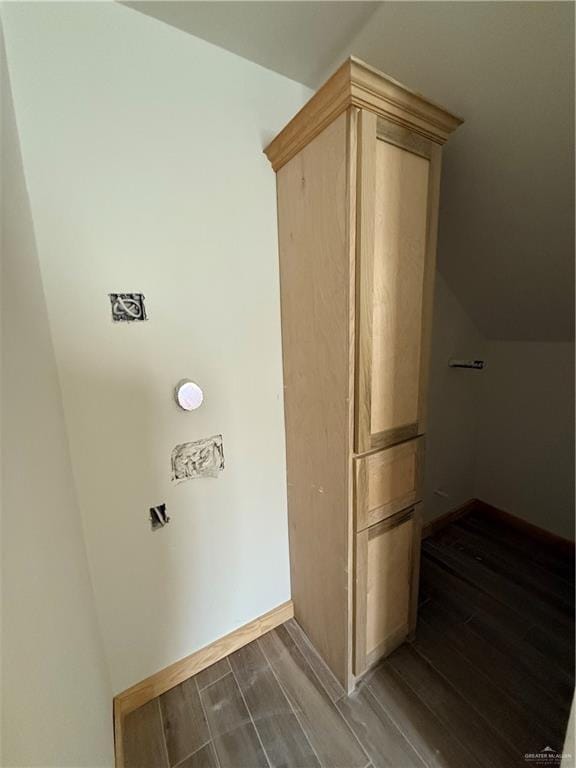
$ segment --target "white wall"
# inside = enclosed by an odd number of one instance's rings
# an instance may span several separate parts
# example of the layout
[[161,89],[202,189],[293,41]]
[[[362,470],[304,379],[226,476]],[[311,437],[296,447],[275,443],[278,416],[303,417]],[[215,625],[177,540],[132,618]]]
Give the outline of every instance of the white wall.
[[424,503],[424,520],[430,520],[457,508],[474,497],[474,484],[479,416],[478,410],[483,371],[448,367],[449,359],[480,359],[484,356],[486,341],[448,286],[441,274],[436,274],[431,360],[428,397],[428,422],[426,444]]
[[[84,525],[98,609],[115,693],[282,603],[290,597],[288,557],[274,174],[261,150],[311,94],[300,85],[116,3],[54,3],[8,4],[5,23],[8,53],[39,254],[60,377],[74,473]],[[219,477],[173,485],[170,481],[170,454],[174,444],[222,432],[227,467]],[[142,291],[147,297],[149,321],[140,325],[112,325],[107,294],[114,291]],[[195,378],[205,390],[205,405],[197,412],[185,415],[172,402],[172,388],[181,377]],[[160,532],[150,533],[148,508],[166,501],[172,522]]]
[[0,56],[2,100],[2,246],[1,255],[2,357],[1,408],[2,430],[2,724],[2,766],[72,766],[112,766],[112,693],[97,623],[78,506],[72,476],[59,387],[12,104],[0,28]]
[[574,539],[574,349],[571,343],[492,342],[487,345],[488,366],[482,380],[480,423],[475,495],[488,503],[569,539]]

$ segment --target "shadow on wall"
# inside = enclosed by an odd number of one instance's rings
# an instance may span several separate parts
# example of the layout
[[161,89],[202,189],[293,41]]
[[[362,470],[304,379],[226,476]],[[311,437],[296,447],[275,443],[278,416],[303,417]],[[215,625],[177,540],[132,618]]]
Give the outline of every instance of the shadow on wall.
[[97,623],[80,517],[73,480],[60,391],[50,333],[3,44],[0,27],[2,93],[2,220],[1,279],[2,381],[1,385],[2,459],[2,765],[90,768],[112,765],[111,688]]

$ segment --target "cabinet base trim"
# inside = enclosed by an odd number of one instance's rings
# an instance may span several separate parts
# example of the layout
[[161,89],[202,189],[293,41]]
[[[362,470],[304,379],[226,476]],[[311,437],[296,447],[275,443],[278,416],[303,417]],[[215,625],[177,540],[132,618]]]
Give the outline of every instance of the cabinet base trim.
[[124,716],[193,676],[266,633],[294,617],[294,606],[291,599],[268,612],[149,677],[114,697],[114,732],[116,763],[116,768],[123,768],[123,750],[122,727]]

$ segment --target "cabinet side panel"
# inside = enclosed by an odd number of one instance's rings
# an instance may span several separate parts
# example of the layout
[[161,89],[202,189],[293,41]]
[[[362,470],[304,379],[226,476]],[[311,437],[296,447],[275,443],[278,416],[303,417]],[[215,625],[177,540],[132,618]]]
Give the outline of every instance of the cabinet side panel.
[[349,342],[350,258],[347,201],[347,114],[343,114],[284,166],[277,175],[287,469],[292,594],[296,618],[338,678],[346,687],[348,670],[349,492],[350,399]]

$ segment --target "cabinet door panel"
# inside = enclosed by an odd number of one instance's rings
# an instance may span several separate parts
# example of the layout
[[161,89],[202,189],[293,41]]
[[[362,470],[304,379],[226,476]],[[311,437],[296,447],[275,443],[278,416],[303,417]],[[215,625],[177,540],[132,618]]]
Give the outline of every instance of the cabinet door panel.
[[407,635],[409,614],[410,592],[411,553],[414,522],[410,519],[400,525],[387,531],[369,533],[367,552],[367,599],[366,652],[368,657],[384,645],[388,639]]
[[359,135],[358,172],[358,202],[359,210],[356,243],[358,264],[357,299],[356,414],[355,447],[357,453],[385,447],[414,437],[424,431],[424,410],[429,350],[437,221],[440,160],[441,148],[420,138],[416,141],[408,131],[402,136],[403,144],[399,147],[394,132],[386,139],[387,125],[362,112]]
[[379,659],[391,652],[406,639],[415,627],[419,566],[420,522],[420,504],[356,534],[356,591],[354,672],[358,676]]
[[384,433],[418,424],[418,418],[423,291],[426,246],[427,202],[429,160],[381,140],[376,141],[376,194],[373,288],[372,351],[371,434]]

